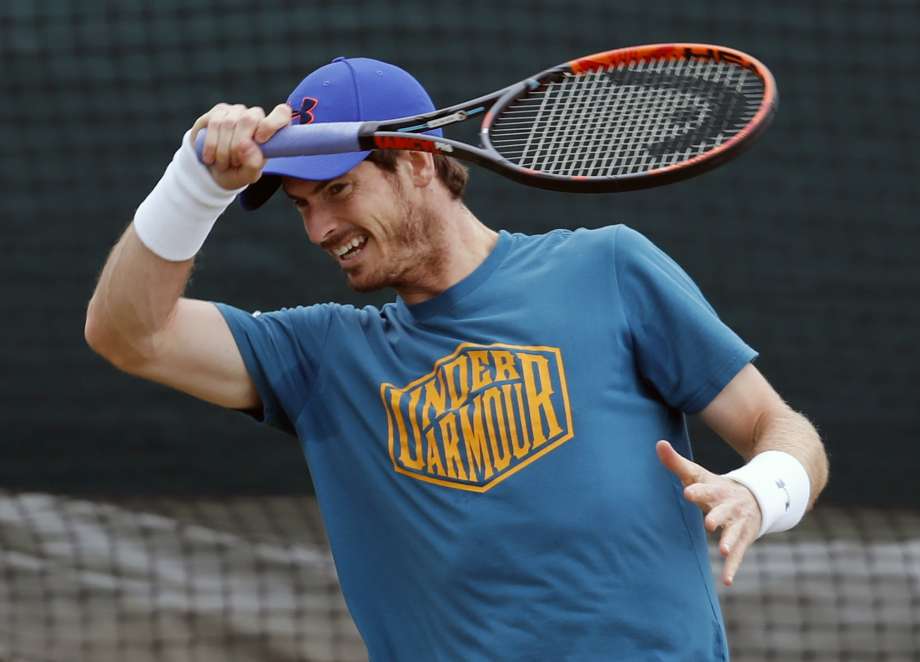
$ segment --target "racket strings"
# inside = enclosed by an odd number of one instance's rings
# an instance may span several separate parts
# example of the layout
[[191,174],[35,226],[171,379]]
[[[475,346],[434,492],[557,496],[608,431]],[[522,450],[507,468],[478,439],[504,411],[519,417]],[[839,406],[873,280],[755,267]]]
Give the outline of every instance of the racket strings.
[[[577,138],[571,143],[575,150],[566,151],[559,160],[562,165],[574,163],[573,155],[584,146],[585,140],[579,140],[577,136],[584,138],[586,119],[585,110],[595,106],[596,84],[591,85],[591,93],[584,98],[585,103],[580,104],[582,112],[571,115],[569,124],[574,130],[573,134]],[[627,127],[620,126],[623,122],[615,123],[610,127],[618,134],[622,136],[641,134],[642,126],[645,122],[635,122],[635,120],[647,120],[649,116],[660,115],[661,109],[655,108],[654,104],[645,104],[644,112],[636,113],[636,108],[630,108],[630,102],[619,104],[622,110],[631,111],[625,113]],[[630,149],[631,145],[620,142],[618,152],[634,156],[634,150]],[[551,149],[558,144],[560,136],[554,136],[555,142],[548,145]],[[599,124],[604,115],[595,114],[595,124]],[[679,158],[679,152],[670,149],[675,158]],[[623,95],[618,94],[608,99],[609,101]],[[663,136],[659,133],[657,137],[660,143]],[[595,160],[600,156],[595,148]],[[529,141],[533,144],[533,135]],[[669,151],[658,149],[662,153]],[[593,76],[596,83],[597,75]],[[634,127],[627,126],[634,123]],[[621,154],[615,153],[615,157]],[[544,165],[544,162],[536,165]],[[659,99],[665,101],[668,99]]]
[[[611,155],[609,150],[603,155],[609,157],[608,175],[642,172],[679,163],[719,145],[746,125],[750,118],[743,118],[739,121],[719,122],[720,118],[726,119],[724,110],[734,108],[734,103],[726,103],[721,99],[726,89],[725,85],[716,86],[716,98],[706,90],[712,69],[692,72],[700,66],[690,67],[692,74],[681,79],[691,82],[689,90],[680,86],[660,88],[654,85],[654,81],[640,80],[638,85],[629,90],[635,98],[630,112],[626,113],[626,129],[619,132],[632,140],[624,140],[616,136],[603,136],[617,148]],[[675,61],[673,69],[678,72],[687,67],[687,61]],[[742,73],[747,74],[746,70],[724,66],[724,73]],[[654,73],[659,73],[667,68],[663,61],[651,68]],[[762,93],[759,89],[751,117],[756,113]],[[660,122],[661,118],[669,118],[667,122]],[[618,173],[616,163],[622,163]]]
[[523,167],[559,175],[580,176],[622,176],[639,174],[692,159],[730,140],[750,122],[760,107],[764,92],[763,80],[749,70],[733,64],[699,59],[658,59],[625,63],[579,75],[566,75],[561,81],[547,83],[513,102],[500,113],[489,131],[490,143],[504,158]]
[[[596,96],[596,84],[594,84],[591,89],[587,97],[583,97],[583,101],[586,98],[588,102],[584,107],[590,107],[593,101],[595,100],[590,97]],[[528,121],[510,122],[506,122],[505,126],[511,125],[512,126],[527,126],[533,123],[529,119]],[[574,118],[583,121],[584,117],[583,115],[579,115]],[[623,108],[628,110],[628,104],[621,104]],[[528,126],[527,131],[531,133],[535,133]],[[516,111],[512,111],[508,116],[513,116]],[[594,78],[595,83],[598,80],[596,74]],[[599,115],[596,119],[600,121],[601,117]],[[502,142],[508,142],[507,140]]]

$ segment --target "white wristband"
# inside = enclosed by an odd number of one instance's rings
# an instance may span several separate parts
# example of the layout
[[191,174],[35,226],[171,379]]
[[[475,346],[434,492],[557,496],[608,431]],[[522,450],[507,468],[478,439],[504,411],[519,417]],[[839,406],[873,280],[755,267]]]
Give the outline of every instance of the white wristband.
[[804,515],[810,496],[810,481],[807,473],[801,463],[793,456],[785,452],[772,450],[760,453],[744,466],[729,473],[724,476],[747,487],[753,494],[760,508],[762,516],[762,522],[758,538],[767,533],[786,531],[794,527]]
[[243,188],[232,190],[223,189],[212,177],[207,167],[198,160],[189,131],[184,135],[181,147],[177,151],[162,178],[138,208],[134,217],[134,229],[140,239],[152,252],[169,261],[181,261],[190,259],[198,252],[217,219]]

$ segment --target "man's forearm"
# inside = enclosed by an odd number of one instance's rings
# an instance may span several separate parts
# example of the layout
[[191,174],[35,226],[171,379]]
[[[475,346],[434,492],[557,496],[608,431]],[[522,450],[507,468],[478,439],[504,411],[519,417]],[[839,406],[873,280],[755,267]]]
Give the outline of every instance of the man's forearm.
[[810,485],[810,494],[807,509],[811,509],[820,493],[826,485],[828,478],[828,461],[823,444],[814,426],[801,414],[787,407],[763,414],[758,421],[754,431],[753,455],[770,450],[783,451],[793,456],[801,463],[809,477]]
[[132,224],[125,232],[110,254],[88,307],[85,331],[87,341],[93,349],[117,365],[124,367],[149,359],[154,354],[156,333],[166,326],[179,298],[185,289],[193,264],[193,259],[176,262],[166,260],[153,253],[139,239]]

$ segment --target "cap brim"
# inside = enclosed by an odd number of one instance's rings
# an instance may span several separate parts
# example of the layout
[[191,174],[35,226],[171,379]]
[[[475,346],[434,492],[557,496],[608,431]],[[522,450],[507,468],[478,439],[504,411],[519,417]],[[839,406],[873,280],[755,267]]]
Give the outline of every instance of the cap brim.
[[361,151],[338,154],[273,158],[268,160],[260,179],[242,191],[239,196],[241,206],[247,210],[254,210],[263,205],[279,188],[283,176],[312,181],[323,181],[337,178],[347,173],[359,164],[369,155],[371,151]]

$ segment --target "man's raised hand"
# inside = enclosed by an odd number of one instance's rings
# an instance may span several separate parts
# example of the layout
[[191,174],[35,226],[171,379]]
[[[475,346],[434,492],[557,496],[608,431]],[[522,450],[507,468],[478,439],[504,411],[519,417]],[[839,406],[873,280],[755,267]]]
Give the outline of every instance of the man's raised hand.
[[248,185],[259,179],[266,160],[258,146],[266,142],[280,129],[288,125],[291,119],[291,108],[286,104],[278,104],[267,117],[262,108],[220,103],[197,119],[192,128],[192,144],[201,128],[208,128],[203,147],[202,160],[209,168],[213,178],[221,187],[230,190]]

